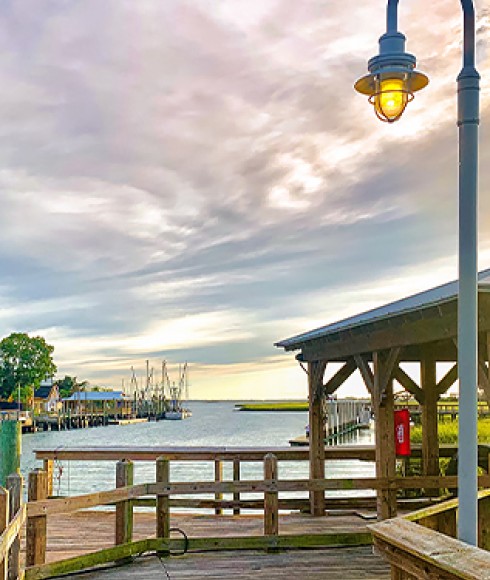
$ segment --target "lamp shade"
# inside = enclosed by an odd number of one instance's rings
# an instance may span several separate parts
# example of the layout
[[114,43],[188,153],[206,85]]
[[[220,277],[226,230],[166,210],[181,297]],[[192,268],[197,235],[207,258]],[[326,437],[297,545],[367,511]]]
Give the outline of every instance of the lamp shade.
[[380,38],[380,53],[369,61],[368,66],[369,74],[364,76],[355,83],[355,89],[359,92],[368,96],[370,103],[374,105],[375,114],[382,120],[391,123],[399,119],[403,113],[407,105],[414,97],[414,93],[425,87],[428,83],[427,75],[415,70],[416,60],[414,56],[405,52],[405,38],[400,32],[388,32]]

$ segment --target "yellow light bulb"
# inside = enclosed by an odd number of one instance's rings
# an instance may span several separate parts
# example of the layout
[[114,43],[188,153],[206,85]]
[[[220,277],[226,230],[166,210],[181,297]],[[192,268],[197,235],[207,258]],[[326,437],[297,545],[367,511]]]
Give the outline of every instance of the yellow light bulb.
[[396,78],[381,80],[378,94],[375,97],[374,104],[377,112],[380,117],[390,122],[397,120],[402,114],[408,102],[408,94],[404,80]]

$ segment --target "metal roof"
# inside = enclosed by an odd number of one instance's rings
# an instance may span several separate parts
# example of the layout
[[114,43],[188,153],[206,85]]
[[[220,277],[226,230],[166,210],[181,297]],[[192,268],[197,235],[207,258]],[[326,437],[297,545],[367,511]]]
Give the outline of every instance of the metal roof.
[[122,391],[83,391],[76,393],[72,394],[70,397],[61,399],[65,401],[115,401],[113,400],[119,401],[128,399],[128,397],[122,393]]
[[[458,292],[458,280],[448,283],[385,305],[345,319],[283,340],[273,345],[290,350],[299,349],[305,342],[326,336],[333,333],[361,326],[366,324],[438,305],[456,299]],[[480,291],[490,291],[490,269],[480,271],[478,278]]]

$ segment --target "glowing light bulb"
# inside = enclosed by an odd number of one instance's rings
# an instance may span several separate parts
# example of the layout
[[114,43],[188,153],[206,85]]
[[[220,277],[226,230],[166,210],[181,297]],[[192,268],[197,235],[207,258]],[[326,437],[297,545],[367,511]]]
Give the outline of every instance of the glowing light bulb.
[[379,90],[374,99],[374,104],[377,115],[384,120],[391,122],[395,121],[400,118],[408,102],[409,94],[407,90],[403,79],[394,78],[390,79],[381,80]]

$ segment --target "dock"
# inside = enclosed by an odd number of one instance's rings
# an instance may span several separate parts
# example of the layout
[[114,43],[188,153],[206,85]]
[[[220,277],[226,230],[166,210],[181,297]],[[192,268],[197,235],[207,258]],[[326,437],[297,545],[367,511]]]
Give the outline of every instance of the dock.
[[[48,518],[46,554],[46,564],[91,553],[114,546],[114,533],[116,525],[116,511],[96,511],[90,510],[58,515],[54,518]],[[332,510],[327,518],[315,518],[307,514],[297,512],[280,514],[278,524],[282,536],[289,539],[292,544],[302,535],[317,535],[326,543],[331,536],[334,546],[338,547],[341,537],[351,535],[353,543],[362,546],[370,546],[372,541],[366,525],[376,520],[375,510]],[[182,531],[191,540],[190,545],[196,546],[189,553],[199,550],[209,551],[210,546],[205,546],[206,539],[213,537],[224,545],[228,538],[232,546],[235,537],[251,540],[263,536],[263,514],[224,515],[187,513],[172,513],[170,519],[170,528]],[[135,511],[133,519],[133,541],[139,541],[155,536],[155,513]],[[171,536],[177,540],[182,540],[182,532],[172,532]]]
[[195,580],[200,577],[209,580],[248,580],[252,578],[259,580],[289,580],[293,577],[307,580],[387,580],[391,578],[389,567],[380,558],[372,553],[372,548],[345,548],[341,550],[326,550],[283,552],[279,554],[268,554],[261,552],[233,552],[205,554],[195,554],[163,560],[153,556],[136,559],[131,565],[83,574],[85,580],[160,580],[167,578],[178,580]]
[[[490,490],[480,492],[480,550],[474,553],[466,552],[455,538],[458,500],[428,496],[426,490],[458,487],[457,477],[400,475],[392,477],[281,479],[281,461],[306,461],[310,450],[302,448],[123,448],[59,448],[37,451],[36,456],[44,461],[44,468],[31,471],[27,480],[28,502],[21,504],[22,479],[16,474],[9,476],[6,490],[0,492],[0,507],[7,522],[0,544],[0,559],[12,572],[11,579],[43,580],[84,571],[94,580],[104,579],[201,578],[239,580],[252,577],[274,580],[300,577],[304,580],[364,580],[404,578],[401,572],[420,571],[412,577],[483,579],[481,575],[461,575],[460,571],[481,566],[490,570]],[[60,498],[52,495],[53,458],[82,461],[114,460],[116,488]],[[170,478],[172,461],[201,461],[215,464],[215,478],[207,481],[175,481]],[[398,497],[393,519],[381,522],[374,492],[390,490],[401,492],[408,489],[420,492],[416,499]],[[135,485],[135,469],[139,461],[154,461],[154,478]],[[263,475],[257,479],[242,479],[241,462],[261,462]],[[373,449],[351,447],[344,449],[344,458],[371,459]],[[323,495],[324,510],[320,516],[314,513],[313,497]],[[225,461],[232,461],[232,479],[224,479],[222,467]],[[480,487],[490,486],[490,475],[479,476]],[[449,565],[457,572],[450,577],[443,574]],[[340,445],[332,454],[342,460]],[[16,506],[9,519],[8,503]],[[373,542],[380,552],[372,553]],[[326,447],[327,459],[332,448]]]

